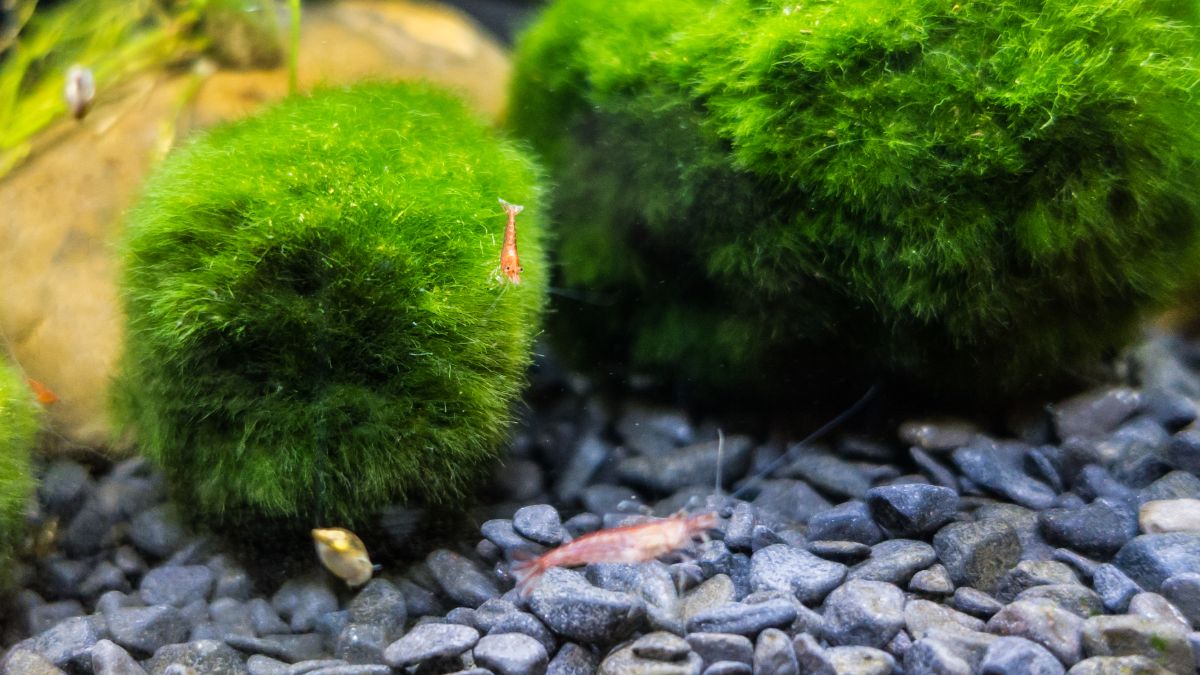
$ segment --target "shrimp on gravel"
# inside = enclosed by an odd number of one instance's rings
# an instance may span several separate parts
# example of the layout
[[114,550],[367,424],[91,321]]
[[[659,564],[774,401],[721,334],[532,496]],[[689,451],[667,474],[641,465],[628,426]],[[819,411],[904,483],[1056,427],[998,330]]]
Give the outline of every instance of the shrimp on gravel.
[[702,512],[690,516],[682,514],[647,522],[601,530],[581,536],[573,541],[553,549],[535,558],[517,563],[512,567],[512,573],[517,582],[516,586],[522,595],[528,595],[542,575],[550,568],[578,566],[594,563],[627,563],[646,562],[686,547],[699,537],[718,526],[718,515],[713,512]]

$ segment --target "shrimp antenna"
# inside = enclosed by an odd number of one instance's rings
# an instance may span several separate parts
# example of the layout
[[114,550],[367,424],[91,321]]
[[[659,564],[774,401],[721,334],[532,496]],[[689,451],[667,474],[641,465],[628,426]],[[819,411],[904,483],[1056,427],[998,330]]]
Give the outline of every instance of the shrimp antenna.
[[[768,476],[792,459],[796,450],[807,445],[828,433],[858,413],[878,392],[880,385],[876,382],[850,407],[787,449],[784,453],[769,464],[763,471],[759,472],[759,477]],[[732,493],[730,497],[737,498],[749,487],[754,484],[756,477],[744,484]]]

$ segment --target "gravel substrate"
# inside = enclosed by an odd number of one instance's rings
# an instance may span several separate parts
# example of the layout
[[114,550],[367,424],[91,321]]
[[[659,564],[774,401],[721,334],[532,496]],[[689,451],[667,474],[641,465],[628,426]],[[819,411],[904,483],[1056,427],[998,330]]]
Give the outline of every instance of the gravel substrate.
[[[226,542],[188,530],[152,467],[138,459],[100,468],[61,459],[44,468],[34,523],[58,522],[58,534],[17,570],[20,587],[4,614],[5,673],[348,675],[399,673],[801,673],[855,675],[902,673],[1193,673],[1200,657],[1200,345],[1156,334],[1123,360],[1124,382],[1087,391],[990,435],[962,420],[932,417],[903,421],[878,438],[856,434],[853,421],[763,478],[757,474],[790,446],[787,441],[729,434],[720,461],[723,476],[739,493],[713,496],[719,419],[692,420],[684,411],[635,403],[606,404],[579,378],[542,365],[530,396],[531,411],[478,516],[478,534],[407,563],[383,560],[384,570],[365,587],[351,591],[312,561],[286,577],[258,572],[271,561],[242,559]],[[510,561],[603,529],[672,513],[716,510],[721,524],[685,554],[639,563],[549,569],[525,596],[513,589]],[[396,539],[421,540],[413,519],[396,507],[382,521]]]

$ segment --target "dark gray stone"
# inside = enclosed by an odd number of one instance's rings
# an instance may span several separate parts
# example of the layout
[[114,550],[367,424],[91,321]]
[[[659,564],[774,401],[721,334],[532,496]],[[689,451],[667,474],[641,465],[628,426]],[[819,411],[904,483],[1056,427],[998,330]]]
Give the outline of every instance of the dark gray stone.
[[1020,541],[1014,529],[1006,523],[994,519],[970,523],[960,522],[945,526],[934,536],[933,545],[941,562],[946,568],[956,585],[973,587],[991,593],[1002,577],[1019,561],[1021,553]]
[[175,607],[164,605],[156,605],[142,608],[135,607],[115,609],[106,615],[109,631],[112,641],[140,656],[149,656],[163,645],[185,642],[191,628]]
[[1174,675],[1150,659],[1142,656],[1125,656],[1123,657],[1093,657],[1083,660],[1076,664],[1068,671],[1068,675]]
[[686,641],[693,651],[700,655],[706,665],[722,661],[742,662],[748,665],[753,662],[754,647],[750,639],[743,635],[725,633],[693,632],[686,635]]
[[319,658],[326,654],[323,636],[316,633],[269,635],[258,637],[235,635],[226,635],[224,639],[228,645],[248,654],[259,653],[291,663]]
[[935,629],[953,629],[960,628],[972,631],[982,631],[985,626],[983,621],[940,604],[925,600],[916,599],[907,601],[903,611],[904,626],[910,636],[914,639],[923,639],[929,631]]
[[94,487],[87,469],[79,463],[63,458],[52,462],[46,469],[42,476],[37,488],[38,501],[48,513],[63,518],[69,517],[83,504],[84,500]]
[[1054,406],[1053,411],[1053,418],[1057,434],[1060,439],[1075,437],[1088,438],[1100,437],[1116,429],[1119,425],[1138,411],[1142,404],[1141,392],[1125,387],[1112,387],[1092,391],[1073,397]]
[[967,421],[956,419],[926,419],[904,421],[899,425],[898,434],[902,441],[909,445],[933,452],[947,452],[969,444],[979,435],[979,429]]
[[953,606],[960,611],[983,619],[988,619],[1001,609],[1003,605],[988,594],[970,587],[959,587],[954,593],[952,600]]
[[753,637],[766,628],[782,628],[790,625],[797,615],[797,611],[792,601],[780,598],[757,603],[732,602],[696,614],[687,621],[687,632],[729,633]]
[[822,492],[836,497],[849,498],[861,498],[871,487],[872,479],[854,464],[834,455],[822,451],[809,449],[801,449],[793,453],[794,459],[774,474],[781,477],[802,479]]
[[533,546],[531,542],[518,534],[514,528],[511,519],[493,519],[485,522],[480,526],[480,531],[483,536],[506,553],[518,550],[532,550]]
[[1066,488],[1062,475],[1046,449],[1040,448],[1031,448],[1025,456],[1025,465],[1027,470],[1033,477],[1046,483],[1057,493],[1062,493]]
[[561,647],[550,662],[547,668],[546,675],[592,675],[597,671],[599,664],[598,658],[588,649],[577,644],[568,642]]
[[703,675],[752,675],[753,671],[752,667],[747,664],[734,661],[720,661],[712,664],[704,669]]
[[1126,544],[1112,562],[1144,589],[1157,592],[1168,577],[1200,569],[1200,533],[1142,534]]
[[31,648],[52,662],[55,666],[69,670],[73,668],[85,669],[90,666],[90,652],[97,642],[108,637],[106,623],[102,617],[93,615],[70,618],[39,634],[32,639]]
[[[668,494],[689,486],[700,485],[710,489],[714,486],[718,470],[718,441],[714,440],[695,444],[661,453],[629,457],[618,461],[617,472],[623,482],[656,494]],[[727,478],[743,474],[749,466],[753,442],[748,436],[733,435],[726,438],[720,463],[722,476]]]
[[48,559],[41,561],[40,565],[44,591],[49,599],[63,599],[75,597],[80,597],[79,588],[83,580],[92,568],[87,562],[54,556]]
[[998,601],[1006,603],[1011,601],[1024,591],[1035,586],[1054,584],[1078,584],[1079,580],[1074,571],[1066,564],[1054,561],[1034,561],[1026,560],[1020,562],[1001,578],[995,596]]
[[616,424],[616,431],[625,444],[640,454],[652,456],[665,453],[678,446],[693,442],[695,436],[695,432],[684,412],[675,409],[651,407],[633,402],[618,418]]
[[1082,631],[1085,620],[1050,603],[1017,601],[1006,606],[988,621],[987,630],[993,634],[1022,637],[1046,647],[1062,664],[1073,664],[1082,658]]
[[913,575],[907,588],[913,592],[929,595],[950,595],[955,589],[953,582],[944,566],[937,564],[926,570],[920,571]]
[[806,604],[818,603],[846,577],[846,569],[844,565],[822,559],[800,548],[783,544],[776,544],[755,552],[751,559],[750,581],[753,591],[780,590],[788,592]]
[[1075,509],[1052,509],[1041,512],[1038,518],[1042,533],[1051,544],[1069,547],[1086,555],[1104,558],[1109,558],[1138,533],[1137,509],[1128,501],[1102,497],[1085,506]]
[[376,624],[349,623],[342,630],[339,635],[334,648],[334,656],[352,664],[364,664],[377,663],[383,660],[383,652],[388,644],[388,635],[383,626]]
[[1187,631],[1173,621],[1160,621],[1138,616],[1121,615],[1092,617],[1085,622],[1083,630],[1083,644],[1088,656],[1144,656],[1175,673],[1192,673],[1196,663],[1188,639]]
[[246,609],[255,635],[279,634],[290,631],[290,626],[282,620],[277,612],[268,601],[262,598],[254,598],[246,603]]
[[634,654],[641,658],[657,661],[671,662],[685,659],[691,650],[689,644],[682,637],[663,631],[658,631],[642,636],[633,642],[632,647]]
[[634,653],[633,646],[628,644],[608,654],[599,665],[598,672],[604,675],[636,675],[653,673],[659,675],[700,675],[702,667],[702,662],[699,656],[690,652],[683,661],[669,663],[643,658]]
[[351,623],[376,625],[382,629],[386,642],[394,641],[402,632],[407,616],[405,598],[396,586],[386,579],[376,578],[370,581],[349,604],[350,619]]
[[873,546],[870,558],[851,569],[848,574],[848,578],[876,581],[882,581],[898,585],[905,585],[917,571],[924,569],[937,562],[937,554],[932,546],[925,542],[903,539],[895,539],[879,543]]
[[474,647],[473,652],[475,661],[478,665],[489,669],[498,675],[524,675],[543,672],[548,664],[548,655],[542,644],[529,636],[518,633],[503,633],[483,636]]
[[1106,468],[1097,464],[1088,464],[1082,468],[1072,484],[1072,489],[1086,500],[1101,498],[1124,500],[1134,497],[1135,493],[1132,489],[1118,481]]
[[113,590],[125,592],[129,591],[131,587],[123,572],[115,565],[107,561],[102,560],[96,564],[92,571],[80,584],[80,593],[87,598],[95,598],[104,593]]
[[514,530],[521,536],[543,545],[550,546],[556,546],[562,543],[567,535],[562,525],[561,518],[557,510],[548,504],[537,504],[519,508],[513,516],[512,523]]
[[759,635],[756,641],[753,662],[753,672],[762,675],[798,675],[800,671],[796,655],[788,635],[779,629],[767,628]]
[[873,519],[895,537],[919,537],[933,532],[951,520],[958,508],[959,498],[954,490],[940,486],[924,484],[908,484],[876,487],[867,491],[865,497]]
[[146,675],[146,672],[128,652],[110,640],[100,640],[93,647],[91,651],[91,664],[93,675]]
[[213,585],[214,575],[208,567],[201,565],[190,566],[166,566],[153,569],[144,576],[139,587],[139,595],[147,605],[171,605],[177,607],[182,607],[197,600],[206,600]]
[[81,603],[76,600],[68,600],[51,603],[42,603],[39,598],[38,603],[29,607],[25,613],[25,626],[28,633],[35,635],[44,631],[69,618],[82,616],[86,613]]
[[456,603],[473,608],[478,606],[488,599],[497,597],[501,594],[494,580],[486,574],[471,560],[454,552],[444,549],[438,549],[429,554],[425,560],[430,571],[445,594]]
[[849,580],[829,594],[824,605],[825,638],[832,646],[865,646],[879,648],[886,646],[905,623],[904,610],[905,602],[904,593],[894,585],[883,582],[859,580]]
[[1101,597],[1106,609],[1111,612],[1124,612],[1133,596],[1142,590],[1140,586],[1125,574],[1120,568],[1107,563],[1097,567],[1093,574],[1092,583],[1094,588]]
[[530,611],[553,632],[567,639],[585,643],[613,643],[627,636],[641,624],[645,615],[645,605],[641,599],[628,593],[610,591],[592,586],[580,573],[560,568],[550,568],[543,576],[529,597]]
[[162,646],[144,665],[150,675],[166,675],[170,671],[170,667],[177,664],[192,669],[183,673],[194,672],[198,674],[248,675],[245,663],[235,650],[223,643],[213,640],[203,640]]
[[1200,573],[1194,572],[1186,572],[1171,576],[1162,584],[1161,592],[1189,621],[1194,629],[1200,626]]
[[823,649],[813,636],[807,633],[800,633],[793,639],[793,649],[796,655],[799,667],[805,675],[839,675],[828,656],[827,650]]
[[759,493],[752,502],[760,509],[771,512],[787,520],[803,523],[807,523],[811,517],[830,508],[830,503],[810,486],[802,481],[786,479],[775,479],[760,482]]
[[928,630],[924,640],[932,640],[947,646],[951,651],[966,662],[973,672],[979,669],[988,648],[998,640],[999,636],[984,632],[980,632],[959,628],[939,628],[935,627]]
[[910,450],[910,455],[917,467],[935,484],[948,488],[957,492],[960,486],[957,478],[951,470],[922,449],[914,446]]
[[272,597],[272,605],[282,618],[288,622],[293,632],[308,632],[313,630],[319,616],[338,610],[337,598],[324,576],[311,576],[287,580]]
[[529,636],[539,641],[543,646],[548,654],[552,653],[557,643],[553,635],[546,626],[531,614],[515,610],[498,617],[486,630],[486,634],[509,633],[521,633]]
[[111,518],[100,510],[94,499],[88,499],[66,525],[59,540],[59,544],[68,555],[74,558],[82,558],[99,552],[104,546],[110,534]]
[[822,558],[843,564],[854,564],[869,558],[871,554],[871,547],[861,543],[848,541],[825,541],[818,540],[808,542],[804,548],[811,553]]
[[1101,596],[1090,588],[1077,584],[1049,584],[1029,588],[1016,596],[1015,600],[1041,601],[1050,602],[1065,610],[1085,619],[1095,615],[1104,614],[1105,608]]
[[1143,592],[1134,596],[1129,603],[1128,613],[1150,619],[1161,621],[1173,622],[1179,625],[1184,632],[1188,632],[1192,630],[1191,622],[1171,603],[1163,596],[1155,593]]
[[574,451],[570,453],[565,466],[554,483],[553,490],[559,501],[563,503],[571,503],[575,501],[596,472],[608,459],[612,450],[610,445],[594,433],[588,433],[576,445]]
[[604,483],[598,483],[586,487],[581,494],[581,499],[586,511],[603,516],[621,511],[620,507],[622,503],[640,503],[640,497],[632,488]]
[[751,551],[751,540],[756,520],[755,508],[752,504],[745,502],[738,502],[734,507],[725,529],[724,545],[733,550],[744,551]]
[[[808,530],[807,535],[810,540],[847,541],[859,542],[871,546],[883,540],[883,533],[872,518],[867,503],[856,500],[843,503],[813,515],[808,522]],[[738,515],[735,508],[734,517]]]
[[1019,443],[1000,443],[981,437],[968,446],[955,450],[952,456],[954,463],[963,474],[975,484],[1025,507],[1040,510],[1050,507],[1055,502],[1056,492],[1045,484],[1032,478],[1022,470],[1024,456],[1029,447]]
[[1180,393],[1159,388],[1144,389],[1142,393],[1143,403],[1143,412],[1169,432],[1175,432],[1187,426],[1197,418],[1198,412],[1197,404],[1190,397]]
[[65,671],[60,669],[44,656],[19,644],[6,654],[0,665],[0,672],[15,675],[65,675]]
[[1164,452],[1164,458],[1171,465],[1177,469],[1190,472],[1194,474],[1200,474],[1200,428],[1183,430],[1177,433],[1168,440]]
[[474,627],[445,623],[427,623],[417,625],[404,636],[384,649],[384,661],[390,666],[397,669],[430,661],[435,661],[459,655],[473,648],[480,638],[479,632]]
[[1200,499],[1200,477],[1185,471],[1172,471],[1137,492],[1137,497],[1139,505],[1152,501],[1159,500],[1184,499]]
[[905,672],[912,673],[920,673],[932,675],[972,675],[972,669],[968,662],[959,656],[947,645],[937,640],[927,638],[916,641],[906,652],[903,660]]
[[[250,617],[249,609],[244,603],[230,598],[216,599],[208,607],[208,617],[223,632],[251,636],[257,635]],[[283,632],[288,632],[286,625]]]
[[981,663],[980,675],[1012,675],[1018,673],[1025,675],[1062,675],[1065,671],[1064,667],[1051,652],[1041,645],[1024,638],[1009,636],[995,641],[987,650]]
[[165,558],[184,546],[188,538],[176,506],[170,503],[165,503],[146,509],[132,519],[128,531],[129,538],[136,548],[146,554],[159,558]]

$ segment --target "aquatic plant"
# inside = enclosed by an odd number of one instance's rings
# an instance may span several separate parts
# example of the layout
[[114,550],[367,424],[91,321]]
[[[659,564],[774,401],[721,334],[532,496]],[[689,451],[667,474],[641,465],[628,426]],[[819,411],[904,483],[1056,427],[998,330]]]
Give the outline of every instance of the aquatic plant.
[[38,427],[39,410],[32,392],[19,371],[0,361],[0,586],[7,581],[7,565],[24,532],[24,511],[34,486],[31,470],[31,456]]
[[[149,180],[124,236],[122,289],[128,333],[116,392],[117,415],[134,427],[144,452],[162,465],[176,492],[213,522],[268,515],[315,524],[347,525],[396,498],[450,501],[497,456],[540,326],[546,281],[538,168],[518,146],[499,138],[453,96],[419,84],[368,84],[289,99],[259,116],[216,129],[173,153]],[[524,272],[516,285],[499,273],[499,261],[506,217],[499,198],[525,205],[516,227]]]
[[560,231],[561,285],[589,302],[563,300],[556,313],[558,341],[588,355],[581,363],[615,359],[723,394],[768,382],[783,391],[818,363],[896,373],[929,385],[988,396],[1043,386],[1123,345],[1140,315],[1168,297],[1198,246],[1200,128],[1196,98],[1196,33],[1157,11],[1172,4],[1141,0],[1006,0],[1001,2],[709,0],[557,0],[518,42],[509,123],[544,154],[558,185],[552,197]]

